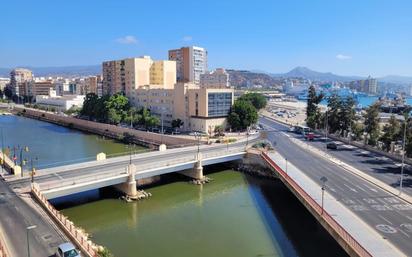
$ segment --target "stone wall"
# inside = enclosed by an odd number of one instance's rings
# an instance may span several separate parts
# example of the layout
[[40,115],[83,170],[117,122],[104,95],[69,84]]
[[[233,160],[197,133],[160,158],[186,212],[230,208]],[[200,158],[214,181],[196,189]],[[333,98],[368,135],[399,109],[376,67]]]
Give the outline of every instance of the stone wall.
[[136,143],[150,146],[151,145],[155,145],[166,144],[168,148],[180,147],[183,146],[194,145],[197,143],[195,140],[172,136],[170,135],[164,135],[155,133],[120,127],[115,125],[108,124],[74,118],[74,117],[63,116],[47,112],[29,108],[25,108],[15,107],[15,111],[26,117],[36,119],[79,130],[87,132],[101,135],[120,140],[124,139],[125,137]]

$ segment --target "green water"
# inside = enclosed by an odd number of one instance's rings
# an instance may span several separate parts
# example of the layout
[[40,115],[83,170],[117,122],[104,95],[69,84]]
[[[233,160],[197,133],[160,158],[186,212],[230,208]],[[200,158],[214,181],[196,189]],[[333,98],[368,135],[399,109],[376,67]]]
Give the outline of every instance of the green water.
[[[36,157],[39,159],[34,164],[38,169],[67,164],[72,163],[95,160],[97,154],[101,152],[107,153],[108,157],[112,155],[127,154],[129,151],[129,146],[119,142],[109,139],[105,139],[100,136],[85,133],[64,127],[45,122],[17,116],[9,115],[0,115],[0,126],[3,132],[3,148],[9,148],[11,158],[15,155],[18,159],[17,162],[20,163],[20,150],[14,152],[14,148],[20,146],[29,146],[29,153],[23,152],[23,159],[29,160]],[[135,146],[135,151],[144,151],[145,147]],[[26,170],[31,167],[25,167]]]
[[[53,204],[64,212],[73,221],[92,235],[92,240],[99,244],[106,246],[118,257],[138,256],[143,257],[161,256],[176,257],[194,256],[198,257],[215,256],[219,257],[286,256],[314,256],[318,257],[347,256],[344,252],[289,191],[278,181],[257,178],[229,170],[223,166],[206,167],[205,171],[213,181],[203,186],[189,184],[187,178],[174,174],[163,176],[160,184],[145,188],[154,195],[149,199],[133,203],[126,203],[118,199],[113,189],[109,188],[87,192],[54,200]],[[18,145],[27,145],[31,149],[22,158],[39,157],[35,167],[47,167],[82,161],[93,160],[98,152],[104,152],[109,155],[129,152],[128,146],[115,141],[48,123],[16,116],[0,116],[0,124],[4,137],[4,146],[12,148]],[[146,149],[136,148],[142,152]]]
[[207,175],[213,179],[211,183],[201,186],[189,184],[181,177],[174,181],[145,189],[153,194],[151,198],[139,202],[127,203],[120,200],[101,197],[94,201],[66,208],[62,210],[75,224],[83,228],[92,235],[92,241],[106,246],[118,257],[130,257],[139,256],[143,257],[172,256],[180,257],[235,256],[239,257],[262,256],[346,256],[343,251],[285,188],[275,181],[254,178],[229,169]]

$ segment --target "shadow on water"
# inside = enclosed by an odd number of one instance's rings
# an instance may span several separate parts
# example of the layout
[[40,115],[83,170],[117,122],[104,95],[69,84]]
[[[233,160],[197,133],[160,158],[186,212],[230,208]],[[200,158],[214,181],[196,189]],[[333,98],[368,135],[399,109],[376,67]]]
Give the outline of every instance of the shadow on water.
[[[280,181],[262,178],[257,178],[242,173],[247,184],[255,206],[272,240],[273,244],[278,246],[282,256],[322,257],[325,256],[348,256],[343,250],[326,231],[284,185]],[[64,209],[106,199],[117,199],[121,195],[114,189],[110,187],[98,190],[94,190],[69,196],[59,198],[51,201],[54,206],[59,209]],[[146,187],[148,190],[153,187],[191,180],[179,174],[169,174],[161,176],[161,181]],[[174,200],[170,202],[166,200],[160,202],[162,206],[167,205],[171,203],[193,201],[196,197],[188,194],[184,196],[171,196]],[[211,175],[223,170],[227,170],[230,166],[224,165],[216,165],[205,168],[205,175]],[[118,221],[124,219],[128,215],[118,217],[116,213],[102,213],[104,221],[111,220]],[[151,206],[156,213],[164,211],[165,206],[159,210],[159,206]],[[212,182],[212,187],[217,185],[220,181]],[[259,254],[255,256],[270,256],[263,254]],[[94,226],[89,224],[92,229],[93,231]],[[231,185],[225,184],[225,188]],[[223,193],[218,190],[219,194]]]
[[312,215],[286,187],[278,180],[271,180],[263,178],[257,178],[249,175],[244,175],[249,185],[250,192],[255,201],[256,205],[270,232],[273,238],[277,242],[284,253],[288,256],[314,256],[318,257],[341,256],[349,256],[341,247],[317,221]]

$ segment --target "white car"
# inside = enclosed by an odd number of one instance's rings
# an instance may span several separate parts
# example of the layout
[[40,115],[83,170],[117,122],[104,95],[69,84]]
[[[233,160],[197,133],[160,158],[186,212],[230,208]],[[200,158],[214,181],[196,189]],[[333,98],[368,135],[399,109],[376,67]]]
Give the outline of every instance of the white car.
[[81,251],[78,251],[72,243],[68,242],[62,244],[60,244],[55,255],[57,257],[81,257],[80,252]]

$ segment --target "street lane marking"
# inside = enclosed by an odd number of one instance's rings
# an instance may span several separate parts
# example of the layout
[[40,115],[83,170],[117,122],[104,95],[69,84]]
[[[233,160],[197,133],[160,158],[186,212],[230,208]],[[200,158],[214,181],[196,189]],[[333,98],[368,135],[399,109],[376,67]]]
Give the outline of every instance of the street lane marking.
[[64,178],[58,174],[56,173],[53,174],[56,176],[61,180],[65,179]]
[[406,214],[406,218],[407,218],[412,221],[412,217],[411,217],[407,215]]
[[404,223],[400,225],[401,228],[406,230],[408,232],[412,233],[412,224],[408,223]]
[[368,192],[360,186],[358,185],[356,185],[356,187],[365,192]]
[[394,228],[388,225],[384,224],[379,224],[375,226],[378,230],[384,233],[387,233],[392,234],[397,233],[397,230]]
[[370,190],[377,193],[379,191],[375,189],[367,185],[368,184],[362,184]]
[[384,217],[378,214],[377,215],[386,222],[392,225],[393,225],[393,223]]
[[363,198],[363,200],[369,204],[376,204],[379,203],[375,200],[371,198]]
[[349,205],[350,208],[355,211],[367,211],[369,210],[366,206],[362,205]]
[[408,210],[412,210],[412,205],[408,204],[395,204],[391,206],[397,209],[397,210],[401,210],[403,211]]
[[392,210],[394,209],[389,206],[385,205],[370,205],[370,207],[378,211],[385,211]]
[[400,229],[399,230],[400,232],[409,238],[410,237],[407,233]]
[[357,190],[351,187],[344,183],[343,185],[350,189],[352,191],[357,193]]

